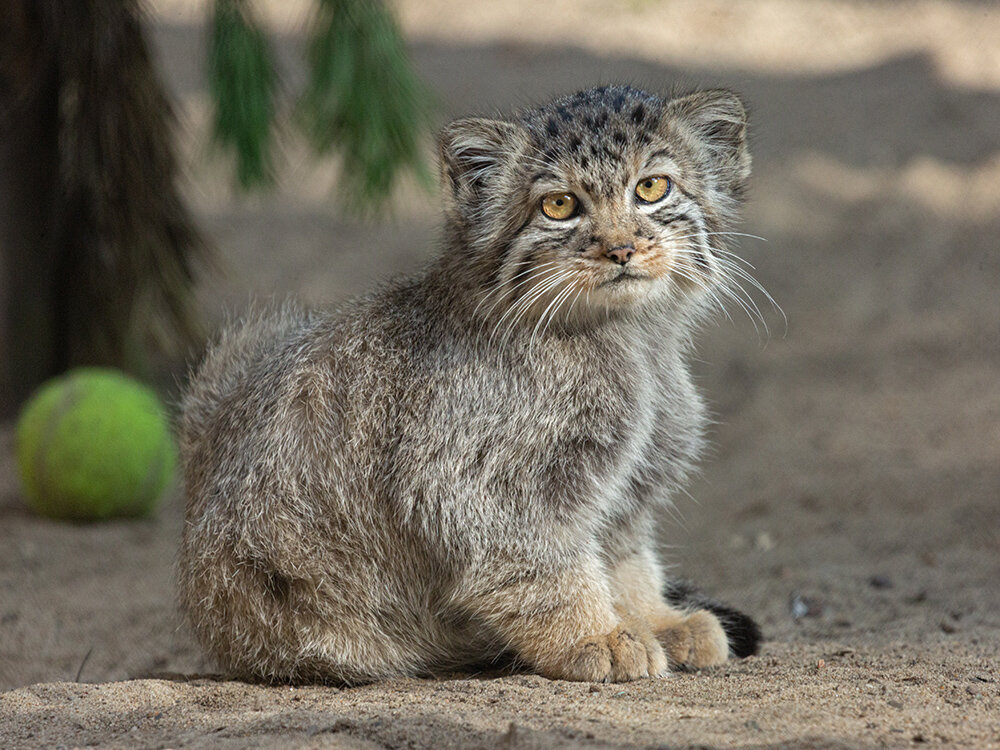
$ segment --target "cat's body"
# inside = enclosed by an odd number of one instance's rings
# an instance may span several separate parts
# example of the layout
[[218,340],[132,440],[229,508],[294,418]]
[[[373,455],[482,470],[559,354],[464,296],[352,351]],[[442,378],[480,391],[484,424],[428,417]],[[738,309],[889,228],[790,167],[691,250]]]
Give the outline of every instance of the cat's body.
[[188,504],[181,561],[181,602],[202,644],[234,674],[268,679],[357,681],[479,663],[510,654],[547,676],[588,680],[624,680],[667,673],[668,663],[697,667],[724,661],[730,649],[718,618],[707,610],[685,611],[667,603],[653,540],[654,517],[689,473],[701,447],[705,412],[684,365],[692,326],[706,307],[705,294],[724,273],[713,261],[720,243],[706,241],[728,221],[749,170],[742,105],[730,93],[710,92],[668,102],[626,87],[591,90],[505,121],[461,120],[442,133],[442,162],[448,203],[445,252],[424,274],[387,285],[336,313],[306,312],[291,306],[259,315],[224,334],[196,375],[185,399],[180,429]]

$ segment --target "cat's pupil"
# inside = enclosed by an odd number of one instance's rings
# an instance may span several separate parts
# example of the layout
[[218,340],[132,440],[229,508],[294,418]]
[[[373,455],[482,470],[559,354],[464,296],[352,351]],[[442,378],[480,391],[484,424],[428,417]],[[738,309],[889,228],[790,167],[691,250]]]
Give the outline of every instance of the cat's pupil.
[[564,202],[563,199],[558,199],[555,201],[557,206],[562,206]]
[[651,180],[648,180],[644,182],[644,187],[648,189],[649,188],[651,188],[653,183],[652,182]]

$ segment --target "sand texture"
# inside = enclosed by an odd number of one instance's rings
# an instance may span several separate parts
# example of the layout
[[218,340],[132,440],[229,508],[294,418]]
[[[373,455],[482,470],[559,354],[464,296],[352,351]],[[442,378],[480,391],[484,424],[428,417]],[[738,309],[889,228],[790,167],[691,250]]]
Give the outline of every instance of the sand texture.
[[[788,319],[755,293],[768,333],[735,306],[701,336],[696,373],[717,417],[704,471],[663,524],[663,550],[679,574],[759,619],[766,636],[761,655],[697,673],[617,686],[554,682],[529,674],[450,674],[346,689],[247,685],[216,676],[175,614],[173,572],[182,521],[180,494],[172,493],[154,519],[80,526],[42,520],[29,513],[20,495],[12,455],[12,425],[0,427],[0,691],[0,747],[658,748],[701,747],[903,747],[920,744],[1000,748],[1000,9],[989,3],[797,3],[520,2],[479,14],[436,0],[399,5],[418,70],[439,97],[438,119],[502,109],[601,82],[624,80],[651,88],[723,85],[740,90],[751,104],[755,169],[743,230],[767,241],[745,238],[739,247]],[[438,220],[434,198],[405,189],[390,220],[371,226],[342,217],[329,195],[336,168],[316,162],[288,132],[280,140],[282,166],[277,193],[263,199],[234,197],[225,165],[209,156],[201,28],[194,1],[157,2],[151,20],[156,54],[180,108],[188,197],[219,251],[223,273],[205,277],[198,296],[213,323],[260,295],[293,293],[312,303],[344,300],[389,273],[414,270],[433,253]],[[274,1],[268,5],[287,82],[301,80],[296,54],[302,39]]]

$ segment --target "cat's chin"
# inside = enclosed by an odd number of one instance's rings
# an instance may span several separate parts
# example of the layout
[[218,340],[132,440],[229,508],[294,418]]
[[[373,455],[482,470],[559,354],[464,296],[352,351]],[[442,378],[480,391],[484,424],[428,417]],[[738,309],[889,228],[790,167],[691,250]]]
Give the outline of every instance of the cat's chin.
[[624,270],[610,278],[602,282],[599,286],[603,288],[628,286],[640,283],[647,283],[653,280],[648,274],[628,270]]
[[619,274],[602,282],[591,291],[589,298],[591,306],[601,310],[610,309],[623,311],[640,307],[653,300],[661,297],[665,292],[662,279],[658,279],[649,275],[636,272],[628,272]]

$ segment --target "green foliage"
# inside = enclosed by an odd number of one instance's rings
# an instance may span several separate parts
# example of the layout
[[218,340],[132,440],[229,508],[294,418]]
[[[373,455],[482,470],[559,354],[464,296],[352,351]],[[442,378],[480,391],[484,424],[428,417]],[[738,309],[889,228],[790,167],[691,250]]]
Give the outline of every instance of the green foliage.
[[[379,0],[318,0],[306,56],[310,74],[300,105],[300,121],[315,149],[323,155],[336,149],[343,157],[343,200],[358,212],[370,212],[384,205],[401,170],[412,169],[425,185],[432,181],[420,152],[420,140],[430,123],[430,95],[412,72],[403,41],[390,13]],[[244,188],[262,187],[272,181],[270,148],[278,78],[265,37],[252,19],[246,0],[215,0],[209,55],[209,85],[215,106],[214,135],[219,142],[236,154],[238,183]]]
[[266,39],[260,29],[254,25],[244,0],[216,0],[212,23],[208,63],[208,81],[215,108],[214,133],[217,140],[235,153],[239,185],[246,189],[268,185],[273,179],[270,151],[272,122],[274,118],[274,98],[277,81],[275,69]]
[[429,125],[430,97],[411,70],[404,43],[389,12],[377,0],[318,0],[319,5],[307,54],[311,76],[301,104],[301,112],[306,130],[317,150],[323,154],[336,145],[343,155],[345,182],[343,194],[346,203],[360,210],[377,208],[388,198],[400,167],[410,167],[426,184],[429,175],[421,157],[419,137]]

